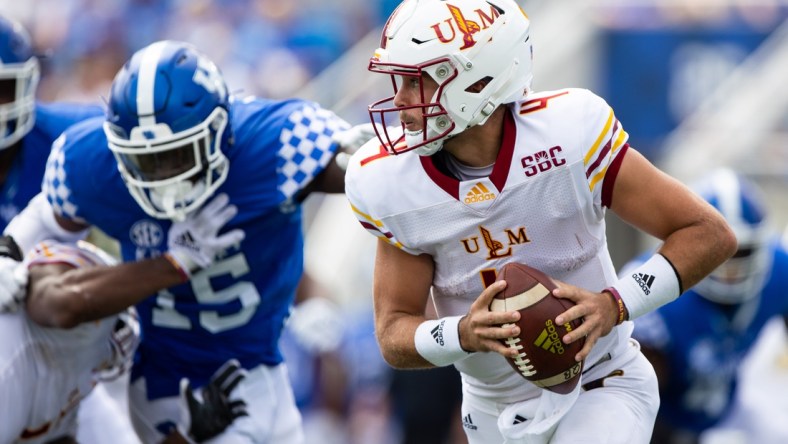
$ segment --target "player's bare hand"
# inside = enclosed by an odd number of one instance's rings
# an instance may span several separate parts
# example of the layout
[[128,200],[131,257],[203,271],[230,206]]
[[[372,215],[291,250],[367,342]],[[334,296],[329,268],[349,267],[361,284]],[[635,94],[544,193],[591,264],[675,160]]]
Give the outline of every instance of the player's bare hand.
[[585,344],[575,358],[578,362],[584,360],[588,355],[599,338],[609,334],[615,325],[617,314],[609,296],[602,293],[595,293],[559,281],[558,288],[552,292],[555,297],[568,299],[577,304],[567,310],[556,318],[555,323],[561,324],[578,319],[582,320],[582,325],[562,338],[564,343],[569,344],[585,337]]
[[521,314],[517,311],[495,312],[490,311],[489,307],[495,295],[506,287],[506,281],[498,281],[485,289],[471,306],[467,315],[463,317],[459,324],[460,343],[463,349],[470,352],[487,352],[491,351],[499,353],[505,356],[513,357],[516,351],[503,345],[499,340],[518,335],[521,331],[514,323],[519,320]]

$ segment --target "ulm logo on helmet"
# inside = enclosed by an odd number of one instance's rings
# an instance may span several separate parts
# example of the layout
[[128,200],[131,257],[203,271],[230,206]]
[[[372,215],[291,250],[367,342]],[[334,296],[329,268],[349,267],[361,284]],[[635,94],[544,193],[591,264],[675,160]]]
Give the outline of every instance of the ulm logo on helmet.
[[490,5],[490,16],[480,9],[476,9],[475,12],[479,18],[479,22],[467,20],[459,7],[450,4],[446,4],[452,16],[444,21],[448,26],[451,35],[448,38],[441,28],[441,22],[431,26],[442,43],[448,43],[452,41],[456,38],[456,32],[454,26],[455,22],[457,26],[457,30],[462,34],[463,42],[463,46],[458,49],[462,50],[467,49],[477,44],[472,35],[483,29],[487,29],[500,15],[499,11],[494,6]]

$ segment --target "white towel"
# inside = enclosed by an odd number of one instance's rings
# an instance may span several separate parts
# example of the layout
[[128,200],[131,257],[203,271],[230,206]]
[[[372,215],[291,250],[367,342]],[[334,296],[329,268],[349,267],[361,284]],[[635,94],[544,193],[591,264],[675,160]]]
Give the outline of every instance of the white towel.
[[539,397],[513,404],[504,409],[498,420],[498,428],[505,440],[503,444],[545,444],[549,442],[559,422],[571,408],[578,398],[581,388],[581,384],[579,381],[574,390],[565,396],[545,389]]

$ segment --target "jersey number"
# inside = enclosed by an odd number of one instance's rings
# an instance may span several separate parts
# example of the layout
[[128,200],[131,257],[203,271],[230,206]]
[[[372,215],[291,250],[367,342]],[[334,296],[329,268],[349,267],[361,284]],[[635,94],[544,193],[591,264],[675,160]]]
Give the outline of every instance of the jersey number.
[[[211,333],[216,333],[245,325],[252,317],[261,299],[256,287],[250,281],[239,281],[228,287],[218,291],[214,290],[210,283],[210,279],[229,274],[235,279],[249,273],[249,266],[242,252],[225,259],[217,262],[210,267],[192,276],[190,282],[197,301],[202,304],[221,304],[236,300],[240,301],[242,309],[235,314],[221,315],[216,311],[209,310],[199,311],[199,325]],[[192,320],[175,309],[174,295],[166,290],[162,290],[158,295],[156,300],[158,307],[153,310],[152,324],[161,327],[179,329],[192,329]]]

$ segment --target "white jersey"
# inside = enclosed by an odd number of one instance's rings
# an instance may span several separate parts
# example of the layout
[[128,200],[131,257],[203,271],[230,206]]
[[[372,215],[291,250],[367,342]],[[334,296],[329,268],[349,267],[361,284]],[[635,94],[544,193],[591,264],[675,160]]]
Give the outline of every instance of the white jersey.
[[[485,287],[495,281],[497,270],[507,263],[520,262],[539,269],[554,278],[598,293],[615,282],[616,273],[607,248],[604,216],[618,168],[628,147],[628,137],[605,100],[582,88],[530,94],[525,101],[511,105],[505,121],[502,145],[490,177],[461,181],[445,175],[436,167],[434,158],[417,156],[413,151],[392,157],[376,142],[365,145],[351,158],[346,177],[346,193],[361,224],[374,235],[411,254],[430,254],[435,262],[432,296],[439,317],[464,315]],[[502,356],[496,353],[475,353],[454,365],[463,375],[465,390],[474,395],[509,402],[537,396],[540,390],[515,373]],[[632,329],[631,322],[626,322],[598,341],[585,363],[587,369],[608,353],[615,355],[625,348]]]
[[[71,329],[45,328],[30,320],[23,309],[13,313],[0,314],[0,382],[0,443],[41,443],[63,436],[75,436],[77,407],[97,382],[95,372],[102,370],[111,358],[109,338],[118,317],[113,316],[94,322],[88,322]],[[49,243],[41,243],[24,259],[29,267],[51,263],[63,263],[79,267],[107,264],[110,258],[88,244],[80,242],[79,246]]]

